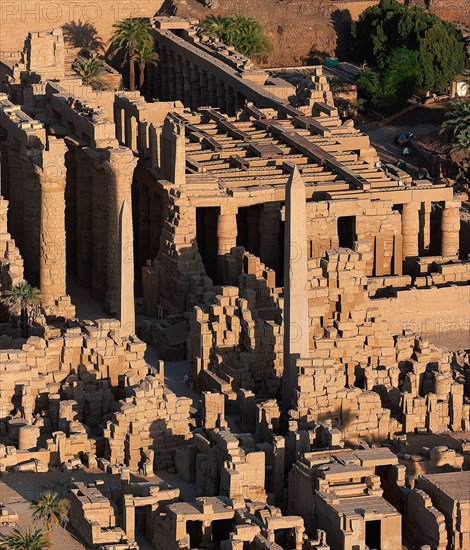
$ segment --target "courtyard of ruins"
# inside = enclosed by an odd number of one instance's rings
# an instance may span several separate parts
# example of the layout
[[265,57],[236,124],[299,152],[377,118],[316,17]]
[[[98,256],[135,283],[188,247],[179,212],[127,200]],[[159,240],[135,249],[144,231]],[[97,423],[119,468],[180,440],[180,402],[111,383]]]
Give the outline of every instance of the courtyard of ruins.
[[[0,538],[33,524],[34,503],[47,490],[67,501],[68,519],[53,528],[50,548],[128,550],[470,550],[469,198],[464,187],[431,178],[416,179],[392,163],[384,162],[361,127],[340,117],[323,66],[315,66],[300,87],[272,74],[232,48],[204,34],[196,20],[164,15],[152,17],[149,24],[157,61],[147,64],[142,90],[126,91],[119,70],[108,65],[103,90],[87,85],[71,68],[81,49],[68,46],[61,25],[19,35],[15,28],[0,52],[0,446]],[[37,300],[8,307],[6,298],[26,284],[37,290]]]

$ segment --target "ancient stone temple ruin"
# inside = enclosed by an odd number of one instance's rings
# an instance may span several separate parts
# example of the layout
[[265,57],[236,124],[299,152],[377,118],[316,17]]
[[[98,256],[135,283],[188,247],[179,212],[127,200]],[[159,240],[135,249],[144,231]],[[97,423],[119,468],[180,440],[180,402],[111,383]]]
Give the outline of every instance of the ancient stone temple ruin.
[[[0,52],[0,484],[14,490],[20,471],[26,483],[50,484],[70,503],[69,524],[83,548],[247,550],[327,550],[470,549],[468,476],[470,465],[470,368],[464,338],[469,328],[468,292],[470,264],[463,254],[461,212],[469,197],[442,182],[414,178],[392,164],[382,162],[366,134],[338,115],[326,76],[319,65],[300,89],[260,68],[233,49],[205,35],[197,22],[163,15],[149,19],[158,62],[148,65],[143,93],[116,89],[96,90],[82,82],[70,65],[79,53],[65,43],[61,28],[28,33],[22,51]],[[0,495],[0,535],[29,521]],[[23,304],[10,297],[27,282],[40,290],[40,302]]]

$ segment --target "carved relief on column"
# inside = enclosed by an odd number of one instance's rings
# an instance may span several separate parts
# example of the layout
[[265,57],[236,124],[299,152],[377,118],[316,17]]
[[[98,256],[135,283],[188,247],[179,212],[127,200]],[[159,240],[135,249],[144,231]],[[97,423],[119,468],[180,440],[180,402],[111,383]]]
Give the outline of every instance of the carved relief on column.
[[35,171],[38,176],[41,194],[40,205],[40,288],[42,296],[42,304],[47,314],[52,314],[69,318],[74,317],[74,309],[70,303],[70,299],[66,294],[66,243],[65,220],[65,191],[66,179],[65,156],[66,150],[65,143],[61,140],[49,136],[48,143],[48,149],[42,153],[42,164],[35,167]]
[[[131,190],[134,170],[138,160],[129,149],[121,148],[107,150],[107,160],[102,164],[108,173],[107,228],[107,290],[105,304],[106,309],[113,315],[117,315],[117,296],[119,269],[119,216],[122,205],[125,200],[132,213],[132,207]],[[129,262],[133,267],[134,259],[132,246],[128,246],[124,252],[124,261]]]
[[453,256],[457,256],[459,252],[459,242],[460,220],[460,202],[456,201],[446,201],[442,213],[441,230],[442,228],[442,245],[441,254],[446,257]]
[[419,213],[420,203],[415,203],[411,202],[409,203],[403,204],[401,222],[403,242],[403,260],[409,257],[417,257],[419,253],[418,243],[419,227]]
[[218,274],[222,283],[224,278],[223,269],[223,256],[231,251],[232,248],[236,246],[237,242],[237,214],[238,208],[235,206],[223,206],[218,217],[217,224],[217,236],[218,242],[217,246],[218,264]]
[[431,202],[423,202],[421,206],[419,214],[420,218],[420,227],[419,250],[421,255],[429,254],[430,243],[431,237],[431,228],[430,224],[431,218]]

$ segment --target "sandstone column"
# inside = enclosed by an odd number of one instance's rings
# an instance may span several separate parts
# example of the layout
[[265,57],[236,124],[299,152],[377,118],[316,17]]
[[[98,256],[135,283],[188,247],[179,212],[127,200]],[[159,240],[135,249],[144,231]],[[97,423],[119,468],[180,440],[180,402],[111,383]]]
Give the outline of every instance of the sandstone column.
[[191,69],[189,61],[183,60],[182,66],[183,84],[183,102],[185,106],[192,107],[192,103],[193,97],[192,92]]
[[200,71],[200,80],[199,84],[200,88],[200,105],[203,106],[207,106],[209,102],[208,83],[208,76],[206,71],[202,69]]
[[431,238],[431,202],[425,202],[421,204],[420,213],[420,225],[421,233],[419,241],[420,245],[419,247],[420,251],[420,254],[425,255],[429,253],[430,244]]
[[119,221],[119,247],[118,300],[117,306],[118,314],[118,318],[121,324],[121,333],[124,337],[135,333],[135,317],[134,294],[134,279],[133,244],[132,217],[132,212],[126,198],[122,204]]
[[277,273],[279,269],[279,245],[280,223],[280,203],[276,202],[274,203],[266,203],[262,205],[260,216],[260,260]]
[[216,80],[217,92],[217,106],[222,112],[226,112],[226,98],[225,83],[222,79],[218,79]]
[[195,64],[191,64],[191,88],[192,108],[195,109],[201,106],[201,99],[200,80],[199,67]]
[[82,148],[77,146],[75,149],[76,165],[76,198],[77,220],[76,232],[77,250],[77,285],[85,287],[91,288],[93,256],[93,216],[92,173],[91,159]]
[[418,246],[419,224],[419,211],[420,203],[403,203],[401,222],[403,242],[403,260],[405,260],[409,257],[417,257],[419,253]]
[[65,220],[65,193],[66,176],[65,159],[66,147],[64,141],[49,137],[48,142],[48,150],[43,152],[43,165],[35,168],[39,178],[41,193],[40,206],[41,210],[40,227],[40,288],[42,296],[42,304],[47,313],[55,307],[66,294],[66,243]]
[[[117,312],[117,297],[119,273],[119,218],[123,202],[126,200],[132,213],[131,187],[133,179],[133,175],[137,160],[130,150],[123,148],[107,150],[108,158],[103,165],[108,174],[107,215],[107,237],[106,254],[107,273],[106,278],[107,282],[106,309],[115,316]],[[134,260],[132,243],[134,239],[130,239],[130,246],[126,240],[125,261],[134,269]],[[130,231],[132,235],[132,218],[130,224]]]
[[213,107],[217,105],[217,85],[216,78],[213,74],[209,73],[207,73],[208,79],[208,85],[207,87],[208,91],[208,95],[209,105]]
[[173,101],[177,99],[176,94],[175,62],[175,58],[173,52],[169,51],[167,58],[167,82],[168,92],[166,100]]
[[182,101],[184,104],[184,91],[183,68],[183,62],[180,56],[176,55],[175,58],[175,65],[174,69],[175,73],[175,97],[174,99]]
[[[36,170],[36,164],[42,161],[35,155],[23,157],[23,169],[22,173],[24,178],[23,189],[23,225],[24,223],[23,236],[24,240],[23,245],[22,254],[24,261],[26,278],[32,285],[37,285],[39,281],[40,263],[39,257],[40,239],[41,207],[41,189]],[[59,164],[63,165],[63,159],[59,159]]]
[[284,336],[283,404],[285,411],[290,410],[293,391],[296,386],[296,362],[298,358],[309,358],[309,324],[307,288],[308,284],[307,263],[306,206],[306,196],[305,185],[296,166],[295,165],[286,186],[285,222],[284,284],[284,310],[283,314]]
[[460,202],[456,201],[446,201],[442,213],[441,227],[442,231],[442,244],[441,255],[446,257],[458,255],[459,251],[460,211],[459,213],[460,206]]
[[217,235],[218,243],[217,247],[218,265],[218,275],[221,281],[224,282],[223,263],[223,256],[236,246],[237,236],[237,212],[238,208],[233,206],[222,206],[217,221]]
[[225,92],[225,97],[226,111],[229,116],[234,116],[235,112],[235,100],[234,91],[232,87],[228,85],[227,85],[225,89],[226,93]]
[[167,65],[168,55],[165,46],[160,45],[159,60],[159,70],[156,74],[155,89],[156,89],[157,97],[161,100],[168,100],[168,63]]

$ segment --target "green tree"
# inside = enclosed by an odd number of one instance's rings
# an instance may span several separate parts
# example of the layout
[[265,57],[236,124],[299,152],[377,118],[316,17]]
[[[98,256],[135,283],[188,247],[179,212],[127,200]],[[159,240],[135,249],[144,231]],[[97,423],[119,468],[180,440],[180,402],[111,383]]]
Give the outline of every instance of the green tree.
[[210,15],[203,21],[202,26],[203,32],[208,35],[214,38],[218,38],[220,40],[225,44],[232,45],[233,19],[229,17],[225,17],[214,15]]
[[42,297],[39,289],[32,286],[26,282],[18,284],[10,290],[4,291],[4,296],[8,304],[15,310],[20,307],[20,325],[21,335],[24,339],[28,337],[33,318],[31,314],[32,310],[38,306]]
[[33,531],[31,527],[26,529],[16,528],[8,535],[1,536],[0,547],[3,550],[43,550],[47,548],[47,539],[45,533],[39,530]]
[[239,15],[231,17],[210,16],[203,21],[202,27],[204,32],[209,35],[217,38],[227,45],[232,46],[239,52],[245,56],[259,60],[265,59],[272,49],[272,45],[263,28],[256,18]]
[[447,136],[452,146],[453,151],[465,153],[470,157],[470,100],[463,101],[459,100],[450,104],[445,115],[445,119],[441,127],[441,133]]
[[145,77],[145,68],[148,63],[154,63],[158,60],[158,56],[154,50],[153,45],[142,43],[135,48],[134,57],[135,62],[137,62],[139,66],[139,89],[143,88]]
[[151,34],[151,28],[148,22],[140,19],[127,18],[113,25],[114,29],[113,35],[111,40],[114,50],[112,55],[114,55],[119,51],[124,50],[125,54],[124,63],[129,62],[129,90],[135,91],[135,50],[145,44],[153,50],[154,40]]
[[365,69],[360,73],[357,81],[359,93],[369,101],[376,108],[384,113],[392,112],[406,105],[407,101],[417,90],[422,82],[423,76],[415,52],[402,48],[400,48],[392,51],[390,55],[386,58],[382,72],[376,72],[369,69]]
[[85,84],[89,85],[94,89],[99,89],[101,90],[109,88],[104,77],[104,63],[98,57],[79,57],[73,62],[72,66],[73,70],[77,73]]
[[52,548],[52,531],[54,527],[66,523],[68,519],[68,512],[70,504],[67,499],[61,499],[58,494],[50,491],[45,491],[33,504],[33,516],[35,521],[42,521],[45,525],[47,529],[47,545],[49,549]]
[[456,75],[464,69],[466,61],[465,47],[462,35],[453,25],[440,19],[432,13],[415,6],[410,8],[394,0],[381,0],[378,4],[366,9],[353,27],[353,52],[359,62],[365,61],[384,69],[387,59],[393,50],[405,48],[416,53],[423,76],[423,82],[427,89],[443,90]]

